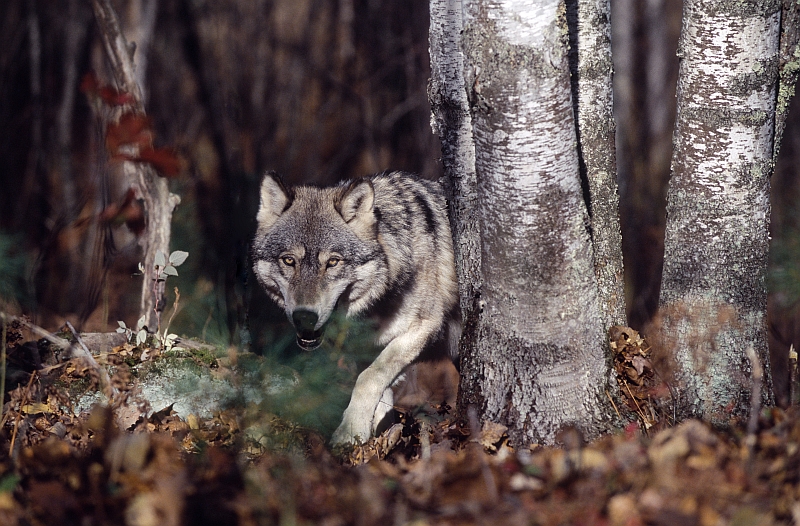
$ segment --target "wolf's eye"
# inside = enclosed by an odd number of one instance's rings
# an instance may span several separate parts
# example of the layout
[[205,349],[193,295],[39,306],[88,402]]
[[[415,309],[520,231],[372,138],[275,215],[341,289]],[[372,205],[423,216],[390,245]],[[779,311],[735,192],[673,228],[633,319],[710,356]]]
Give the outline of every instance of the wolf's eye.
[[336,266],[340,263],[341,259],[336,257],[332,257],[327,260],[326,266],[327,268],[331,268]]
[[291,267],[295,266],[296,261],[294,257],[290,256],[284,256],[280,258],[282,262],[286,265]]

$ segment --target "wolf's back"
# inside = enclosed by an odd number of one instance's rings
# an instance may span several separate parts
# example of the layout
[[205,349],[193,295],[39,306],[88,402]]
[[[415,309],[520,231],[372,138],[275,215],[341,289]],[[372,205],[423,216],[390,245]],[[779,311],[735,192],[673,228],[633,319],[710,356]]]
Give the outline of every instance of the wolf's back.
[[374,175],[371,179],[375,192],[375,212],[380,243],[386,256],[389,269],[389,279],[395,292],[398,287],[410,289],[408,280],[421,281],[413,286],[417,295],[421,295],[420,304],[430,299],[428,295],[434,295],[451,310],[457,302],[457,289],[451,233],[444,196],[440,184],[402,172],[388,172]]
[[[432,322],[440,327],[439,331],[431,335],[431,341],[439,350],[430,349],[435,356],[444,351],[455,359],[460,331],[460,316],[451,232],[443,193],[439,184],[404,172],[389,172],[372,176],[371,180],[375,191],[375,213],[377,221],[378,240],[383,250],[388,269],[388,283],[382,299],[377,301],[373,313],[399,317],[396,326],[411,326],[423,320]],[[405,325],[402,319],[410,316],[415,318]],[[384,341],[393,335],[387,332]]]

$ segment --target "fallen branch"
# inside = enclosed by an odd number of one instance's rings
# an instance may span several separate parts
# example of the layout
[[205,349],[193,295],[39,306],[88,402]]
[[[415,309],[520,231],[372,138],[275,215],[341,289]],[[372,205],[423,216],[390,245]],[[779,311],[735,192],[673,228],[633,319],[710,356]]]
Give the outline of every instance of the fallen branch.
[[97,373],[100,383],[101,390],[110,402],[118,394],[118,390],[112,386],[109,375],[105,368],[98,363],[83,342],[77,332],[68,320],[66,324],[75,338],[78,345],[74,345],[69,341],[54,334],[22,318],[12,315],[0,312],[0,318],[4,325],[11,321],[17,322],[38,336],[45,339],[63,351],[68,351],[70,357],[80,357],[88,362],[89,366]]
[[106,369],[98,363],[82,340],[80,336],[71,323],[67,320],[66,324],[72,333],[83,352],[82,357],[87,360],[92,368],[96,371],[99,376],[101,388],[106,397],[111,401],[119,394],[118,390],[112,385],[110,377]]
[[12,315],[6,313],[0,312],[0,319],[7,323],[13,321],[22,325],[38,336],[47,340],[58,347],[62,350],[69,350],[71,346],[70,342],[68,340],[61,338],[38,326],[22,318]]

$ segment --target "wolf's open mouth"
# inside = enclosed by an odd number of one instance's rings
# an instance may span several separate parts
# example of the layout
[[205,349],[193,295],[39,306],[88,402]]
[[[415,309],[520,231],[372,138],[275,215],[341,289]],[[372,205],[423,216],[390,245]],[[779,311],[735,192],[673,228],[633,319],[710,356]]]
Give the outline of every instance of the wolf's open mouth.
[[321,344],[322,338],[322,331],[314,331],[313,333],[309,333],[303,334],[298,333],[296,340],[298,345],[305,350],[312,350],[316,348]]

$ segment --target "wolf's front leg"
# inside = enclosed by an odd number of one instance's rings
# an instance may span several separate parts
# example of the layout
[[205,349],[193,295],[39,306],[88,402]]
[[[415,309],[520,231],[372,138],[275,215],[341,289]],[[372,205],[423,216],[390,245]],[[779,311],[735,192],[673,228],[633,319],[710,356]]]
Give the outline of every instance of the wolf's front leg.
[[380,422],[374,422],[376,415],[383,417],[386,411],[378,410],[378,405],[386,390],[401,373],[419,354],[430,336],[439,327],[434,324],[425,323],[391,340],[371,365],[358,376],[349,404],[344,413],[342,422],[333,435],[331,440],[332,444],[354,443],[358,440],[365,441],[370,437],[374,427]]
[[[394,407],[394,393],[392,387],[396,382],[396,381],[385,390],[375,410],[372,421],[372,434],[377,436],[377,429],[384,418]],[[401,375],[397,378],[402,378],[402,373]]]

